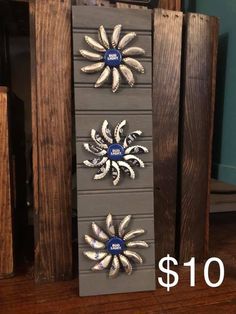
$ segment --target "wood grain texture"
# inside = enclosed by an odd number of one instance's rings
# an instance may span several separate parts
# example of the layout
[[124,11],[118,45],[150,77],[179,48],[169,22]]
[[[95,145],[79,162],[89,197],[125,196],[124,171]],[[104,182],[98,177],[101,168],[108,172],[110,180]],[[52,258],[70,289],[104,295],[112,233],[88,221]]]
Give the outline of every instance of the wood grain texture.
[[213,18],[204,15],[192,14],[187,14],[186,19],[186,37],[184,54],[185,62],[183,71],[184,83],[182,110],[183,115],[182,119],[181,150],[181,202],[180,253],[180,262],[188,261],[191,256],[195,256],[197,261],[201,261],[204,259],[208,242],[207,239],[207,234],[209,214],[209,177],[213,121],[213,97],[216,55],[216,39],[218,32],[212,28],[213,24]]
[[71,234],[71,8],[70,1],[43,0],[41,1],[31,1],[30,7],[31,46],[32,58],[32,116],[33,150],[34,192],[35,224],[35,281],[51,281],[70,278],[72,269]]
[[180,12],[175,12],[158,9],[156,9],[154,16],[154,39],[153,62],[153,84],[154,138],[154,151],[155,209],[156,248],[156,256],[158,260],[167,254],[175,256],[176,211],[177,183],[178,145],[179,109],[180,87],[181,57],[182,35],[182,28],[183,14]]
[[158,4],[158,8],[167,9],[165,10],[181,11],[181,2],[183,1],[179,0],[159,0]]
[[9,125],[8,121],[9,109],[7,89],[0,86],[0,161],[1,159],[0,166],[0,279],[3,278],[9,277],[13,275],[13,237],[12,214],[12,192],[11,185],[10,162],[9,139]]

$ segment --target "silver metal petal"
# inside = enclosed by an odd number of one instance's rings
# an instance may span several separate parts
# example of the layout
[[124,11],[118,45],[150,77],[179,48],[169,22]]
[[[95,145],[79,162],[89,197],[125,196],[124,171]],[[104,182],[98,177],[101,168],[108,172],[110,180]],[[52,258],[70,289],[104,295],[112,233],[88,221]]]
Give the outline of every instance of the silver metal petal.
[[128,58],[123,58],[123,62],[127,65],[131,67],[140,73],[144,73],[144,68],[142,64],[137,60],[133,58],[127,57]]
[[133,56],[140,55],[138,56],[145,55],[145,50],[143,48],[137,47],[130,47],[122,51],[122,55],[125,56]]
[[120,70],[122,74],[126,80],[127,82],[130,86],[130,87],[134,87],[133,86],[135,82],[134,77],[132,72],[126,65],[122,64],[119,67]]
[[110,67],[108,66],[106,66],[106,67],[101,74],[97,80],[94,86],[97,88],[97,87],[101,87],[108,79],[110,75],[111,71]]
[[120,74],[117,68],[114,67],[112,73],[113,77],[112,82],[112,92],[114,92],[114,93],[118,90],[120,83]]
[[110,170],[111,162],[110,160],[107,160],[105,164],[105,165],[102,166],[94,177],[95,180],[97,180],[101,179],[105,177],[109,171]]
[[114,131],[114,135],[116,142],[116,143],[120,143],[121,137],[121,136],[123,133],[123,129],[126,124],[126,120],[123,120],[123,121],[117,124]]
[[107,269],[111,261],[112,257],[112,255],[110,254],[108,255],[102,260],[94,266],[92,268],[93,271],[100,271],[105,269],[106,267]]
[[105,29],[103,25],[102,24],[99,28],[98,34],[99,36],[100,43],[107,49],[111,48],[110,47],[109,42]]
[[103,56],[99,54],[85,50],[82,50],[81,48],[80,53],[84,58],[85,58],[89,60],[96,61],[102,60],[103,58]]
[[123,37],[120,41],[118,45],[118,49],[122,49],[127,46],[129,42],[130,42],[136,37],[136,33],[135,32],[131,32],[127,34],[123,36]]
[[114,235],[115,237],[115,227],[114,227],[112,215],[110,213],[107,215],[106,222],[106,229],[109,235],[113,237]]
[[117,277],[118,274],[120,269],[120,263],[118,257],[115,255],[113,258],[112,264],[109,272],[109,276],[110,278],[114,278]]
[[107,149],[108,147],[108,146],[98,132],[94,129],[92,129],[91,132],[91,137],[98,146],[104,149]]
[[86,42],[90,47],[99,52],[105,52],[106,50],[103,46],[94,39],[86,35],[85,38],[84,36]]
[[88,143],[84,143],[83,145],[85,149],[86,150],[91,153],[97,156],[103,156],[107,154],[107,151],[103,149],[102,148],[97,146],[93,144]]
[[119,225],[118,231],[119,237],[123,238],[122,237],[124,236],[126,228],[127,228],[131,220],[132,215],[131,217],[131,215],[127,215],[127,216],[123,218]]
[[126,247],[133,248],[145,248],[149,247],[148,243],[144,241],[131,241],[126,243]]
[[109,126],[109,124],[107,120],[104,120],[102,127],[102,134],[106,141],[111,144],[113,143],[112,133],[112,129]]
[[131,162],[132,166],[137,166],[143,168],[145,167],[144,163],[141,159],[134,155],[125,155],[124,158],[125,161],[129,161],[130,164]]
[[115,187],[118,183],[120,179],[120,169],[117,163],[118,162],[112,161],[112,172],[113,184]]
[[127,136],[124,141],[123,146],[125,148],[126,148],[138,137],[142,134],[142,131],[138,130],[137,130],[135,131],[134,131]]
[[131,179],[135,179],[135,173],[133,169],[131,168],[129,164],[123,161],[119,161],[117,162],[120,167],[125,173],[129,175]]
[[124,241],[126,241],[141,235],[145,233],[145,230],[143,229],[134,229],[136,230],[132,230],[126,234],[123,238]]
[[111,39],[112,47],[115,48],[116,48],[119,41],[121,31],[122,27],[122,26],[123,25],[119,24],[115,26],[113,31]]
[[83,254],[88,258],[91,260],[96,261],[98,261],[102,259],[107,256],[108,253],[104,252],[94,251],[84,251]]
[[83,164],[87,166],[88,167],[98,167],[103,165],[108,159],[108,157],[97,157],[99,158],[95,158],[91,160],[87,160],[83,161]]
[[103,230],[94,222],[92,224],[92,229],[94,234],[100,241],[105,242],[109,240],[109,238]]
[[129,250],[125,250],[123,253],[126,257],[130,258],[135,262],[141,264],[143,263],[143,259],[142,258],[137,252],[134,252]]
[[147,153],[149,152],[147,148],[143,146],[139,145],[134,145],[136,146],[131,146],[127,148],[126,147],[125,154],[138,154]]
[[121,254],[119,254],[119,258],[124,269],[127,274],[130,275],[132,274],[132,266],[128,259],[123,255]]
[[101,242],[100,242],[93,238],[88,235],[85,235],[85,239],[86,243],[92,247],[92,248],[97,249],[103,249],[105,248],[105,244]]
[[94,73],[99,72],[104,68],[105,64],[105,62],[99,62],[97,63],[96,63],[82,67],[81,70],[82,72],[87,73]]

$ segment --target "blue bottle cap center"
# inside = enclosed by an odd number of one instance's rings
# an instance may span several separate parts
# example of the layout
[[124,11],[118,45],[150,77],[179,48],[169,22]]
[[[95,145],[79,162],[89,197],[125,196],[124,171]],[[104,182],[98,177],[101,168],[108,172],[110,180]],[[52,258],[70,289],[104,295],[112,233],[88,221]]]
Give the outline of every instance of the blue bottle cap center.
[[111,160],[117,161],[122,159],[124,155],[124,147],[119,144],[111,144],[108,148],[107,155],[108,153],[108,158]]
[[110,239],[107,243],[107,250],[110,254],[114,255],[121,254],[125,249],[125,241],[122,239],[118,237],[114,237]]
[[121,64],[122,58],[122,56],[119,50],[115,49],[107,49],[104,55],[104,60],[106,65],[112,67],[117,67]]

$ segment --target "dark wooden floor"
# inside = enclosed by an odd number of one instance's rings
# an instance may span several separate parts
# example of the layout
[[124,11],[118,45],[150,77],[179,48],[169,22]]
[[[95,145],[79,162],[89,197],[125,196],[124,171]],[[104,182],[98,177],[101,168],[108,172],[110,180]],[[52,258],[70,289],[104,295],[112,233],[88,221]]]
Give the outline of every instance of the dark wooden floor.
[[[155,292],[122,294],[94,297],[78,297],[77,280],[59,283],[35,285],[30,275],[18,275],[14,278],[0,281],[0,314],[14,313],[15,314],[20,313],[24,314],[39,313],[114,313],[118,312],[125,313],[192,313],[196,314],[201,313],[236,313],[236,213],[225,213],[211,215],[211,225],[210,232],[211,236],[210,247],[210,256],[218,256],[224,261],[226,272],[225,280],[221,287],[215,289],[207,287],[203,280],[203,265],[198,265],[196,269],[197,275],[196,274],[197,282],[195,288],[189,288],[189,272],[182,267],[178,268],[180,279],[180,283],[168,293],[164,288],[158,287]],[[217,280],[217,268],[212,267],[210,279]]]

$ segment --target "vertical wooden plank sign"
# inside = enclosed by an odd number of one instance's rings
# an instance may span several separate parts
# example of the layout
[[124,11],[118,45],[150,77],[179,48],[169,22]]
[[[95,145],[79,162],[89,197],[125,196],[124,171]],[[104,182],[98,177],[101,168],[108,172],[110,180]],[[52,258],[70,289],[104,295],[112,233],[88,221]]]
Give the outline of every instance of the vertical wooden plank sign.
[[153,196],[152,121],[152,76],[151,11],[141,10],[73,6],[73,37],[75,104],[77,160],[78,225],[79,249],[79,273],[80,295],[93,295],[148,290],[155,289],[154,219]]
[[182,146],[181,163],[181,219],[180,242],[180,262],[187,262],[193,255],[198,262],[204,260],[207,244],[208,227],[209,213],[209,170],[211,163],[212,131],[213,125],[214,103],[214,80],[216,69],[217,35],[218,37],[217,18],[199,14],[187,14],[186,19],[186,38],[184,54],[185,60],[183,75],[184,80],[183,95]]
[[5,278],[13,275],[13,244],[12,211],[11,181],[10,170],[10,164],[9,141],[9,135],[8,112],[8,99],[7,88],[3,87],[0,87],[0,161],[1,159],[0,168],[0,278]]
[[71,124],[71,9],[70,0],[59,1],[55,0],[30,1],[30,12],[32,79],[32,123],[34,190],[35,225],[35,275],[36,281],[51,281],[67,279],[71,277],[72,267],[71,219],[72,215],[71,202],[72,187],[71,180]]
[[168,254],[175,256],[176,215],[177,185],[178,144],[179,112],[180,90],[181,57],[182,37],[182,30],[183,14],[180,12],[175,12],[156,8],[154,16],[154,36],[153,59],[153,92],[154,130],[154,157],[155,162],[154,166],[155,172],[155,211],[156,254],[158,260]]

